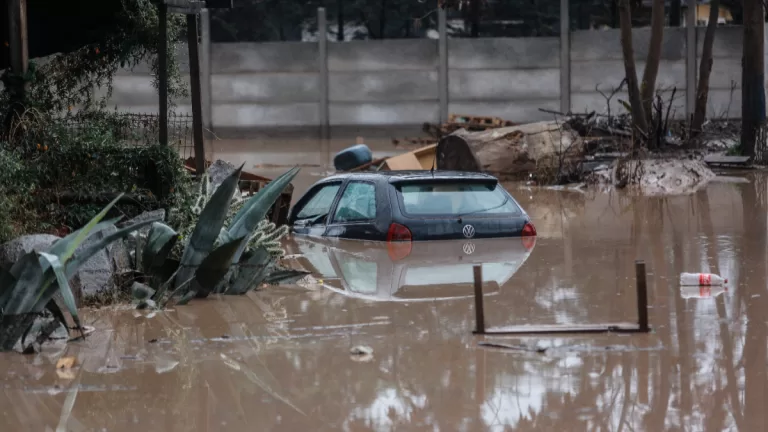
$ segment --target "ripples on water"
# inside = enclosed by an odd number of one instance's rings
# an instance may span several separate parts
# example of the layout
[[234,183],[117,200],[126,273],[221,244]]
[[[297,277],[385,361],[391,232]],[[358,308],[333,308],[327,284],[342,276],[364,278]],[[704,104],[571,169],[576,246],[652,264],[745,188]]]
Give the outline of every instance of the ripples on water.
[[[615,431],[720,430],[765,431],[766,427],[766,364],[768,360],[766,244],[766,176],[752,176],[748,184],[714,183],[696,195],[653,199],[603,193],[509,187],[535,221],[539,236],[532,251],[513,240],[478,243],[472,258],[456,245],[415,250],[405,259],[392,259],[385,246],[301,239],[287,242],[291,253],[303,254],[293,263],[312,270],[327,287],[283,287],[249,295],[200,301],[151,318],[135,317],[132,311],[93,311],[85,315],[100,331],[83,343],[70,344],[66,352],[79,358],[78,384],[57,374],[49,357],[1,356],[5,406],[0,421],[9,430],[47,430],[64,422],[70,430],[469,430]],[[634,260],[641,259],[648,265],[651,335],[505,338],[504,342],[524,349],[503,351],[480,348],[471,333],[475,323],[471,294],[471,262],[486,263],[486,318],[492,325],[605,323],[636,320]],[[683,296],[677,278],[681,272],[716,272],[729,279],[729,291],[715,297]],[[350,346],[371,346],[372,356],[350,358]]]

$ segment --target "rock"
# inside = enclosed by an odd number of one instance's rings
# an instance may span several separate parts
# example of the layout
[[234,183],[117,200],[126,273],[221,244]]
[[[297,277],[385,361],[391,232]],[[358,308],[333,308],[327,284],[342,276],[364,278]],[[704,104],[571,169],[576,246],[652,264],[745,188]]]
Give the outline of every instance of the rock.
[[539,173],[544,169],[559,173],[570,170],[573,161],[580,159],[584,149],[583,140],[572,130],[565,125],[554,121],[547,121],[475,132],[471,132],[461,129],[441,139],[436,150],[436,167],[442,170],[481,171],[504,177],[523,178],[534,172]]
[[[131,255],[136,249],[136,240],[137,236],[141,236],[146,237],[149,232],[151,225],[144,227],[129,235],[123,240],[122,247],[124,248],[128,261],[128,267],[136,266],[132,264]],[[119,223],[117,227],[122,228],[137,223],[155,219],[162,221],[164,221],[166,216],[166,212],[164,208],[143,213],[127,221]],[[122,251],[118,256],[121,261],[126,258],[122,256]]]
[[215,190],[229,175],[237,169],[234,165],[228,162],[218,159],[209,166],[207,173],[210,178],[210,183],[211,191]]
[[25,254],[34,251],[40,252],[48,249],[54,242],[61,238],[56,236],[47,234],[34,234],[20,237],[10,241],[0,246],[0,267],[8,269]]

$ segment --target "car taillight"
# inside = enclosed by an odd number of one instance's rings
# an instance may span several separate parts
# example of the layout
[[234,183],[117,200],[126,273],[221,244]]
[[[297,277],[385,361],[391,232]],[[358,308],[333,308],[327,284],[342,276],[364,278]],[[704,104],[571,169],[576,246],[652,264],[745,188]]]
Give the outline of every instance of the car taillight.
[[405,258],[410,255],[412,248],[412,234],[408,228],[400,224],[392,223],[389,228],[387,237],[388,247],[388,252],[389,256],[394,262]]
[[402,225],[396,223],[392,223],[389,228],[387,236],[387,242],[401,242],[405,241],[409,242],[412,241],[412,235],[410,230],[406,227]]
[[525,237],[536,236],[537,234],[536,230],[534,226],[534,225],[529,222],[527,222],[523,228],[522,232],[522,236]]
[[530,222],[526,222],[521,233],[522,237],[522,244],[528,251],[532,250],[535,245],[537,233],[534,225]]

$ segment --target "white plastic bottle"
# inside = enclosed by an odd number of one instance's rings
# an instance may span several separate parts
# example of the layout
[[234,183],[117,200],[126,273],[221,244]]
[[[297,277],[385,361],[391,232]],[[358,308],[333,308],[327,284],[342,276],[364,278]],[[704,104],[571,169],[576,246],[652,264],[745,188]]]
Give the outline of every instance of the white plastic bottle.
[[722,279],[719,275],[704,273],[681,273],[680,278],[680,286],[718,286],[727,283],[727,279]]
[[693,298],[703,299],[716,297],[720,295],[728,292],[727,287],[723,286],[682,286],[681,289],[681,296],[686,299]]

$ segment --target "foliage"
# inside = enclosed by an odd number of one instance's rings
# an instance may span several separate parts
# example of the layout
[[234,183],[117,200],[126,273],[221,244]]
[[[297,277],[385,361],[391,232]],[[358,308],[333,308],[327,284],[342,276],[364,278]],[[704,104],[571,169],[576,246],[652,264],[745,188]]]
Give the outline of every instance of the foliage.
[[[45,252],[29,252],[15,263],[9,271],[0,270],[0,318],[3,331],[0,335],[0,350],[6,351],[14,348],[20,339],[26,350],[26,336],[36,318],[47,308],[66,327],[66,320],[53,298],[56,293],[60,292],[65,306],[73,318],[77,329],[82,330],[79,318],[74,294],[68,282],[88,259],[114,241],[122,238],[131,232],[155,221],[141,222],[119,230],[114,226],[120,218],[100,222],[121,197],[118,197],[103,209],[84,227],[57,241]],[[81,253],[75,254],[76,249],[85,242],[91,234],[106,229],[114,229],[113,233],[106,236],[84,249]],[[46,327],[47,335],[44,331],[35,341],[45,340],[55,327]]]
[[35,212],[30,211],[31,196],[30,194],[33,188],[33,181],[29,176],[24,164],[19,154],[8,149],[6,145],[0,144],[0,244],[12,239],[41,225]]
[[[18,87],[12,84],[21,80],[27,83],[28,91],[27,98],[23,102],[25,108],[33,108],[43,112],[63,112],[74,106],[86,108],[102,107],[111,93],[113,77],[120,67],[132,67],[144,62],[148,62],[154,75],[158,77],[158,22],[157,9],[151,0],[119,0],[120,6],[111,15],[112,25],[100,27],[96,41],[44,59],[37,64],[30,63],[29,71],[23,76],[16,76],[8,70],[1,76],[6,92]],[[169,52],[173,54],[185,27],[183,14],[168,14],[168,38]],[[168,61],[170,99],[187,94],[179,72],[179,68],[174,56],[170,55]],[[105,90],[101,98],[97,98],[94,90],[98,86]]]
[[104,112],[83,112],[61,118],[52,117],[31,109],[19,126],[26,129],[25,133],[6,148],[5,154],[19,162],[18,169],[13,175],[4,178],[0,173],[0,187],[24,192],[15,194],[40,216],[36,219],[44,220],[55,227],[67,228],[80,226],[96,214],[103,203],[109,202],[119,191],[127,194],[115,208],[122,214],[130,217],[149,210],[181,206],[191,199],[191,180],[175,150],[166,146],[128,146],[118,131],[125,129],[120,116]]
[[193,225],[183,226],[181,235],[163,223],[154,223],[137,261],[142,263],[141,271],[151,275],[150,287],[137,286],[134,291],[138,296],[140,306],[163,305],[175,295],[181,294],[180,305],[195,297],[204,297],[213,292],[219,293],[242,294],[257,287],[268,278],[273,283],[296,278],[299,272],[283,271],[272,275],[277,259],[285,254],[278,241],[287,234],[287,227],[278,227],[263,219],[285,188],[299,171],[296,167],[273,180],[247,201],[239,197],[238,182],[241,169],[236,170],[213,190],[207,175],[203,176],[197,198],[192,207],[192,212],[196,217]]

